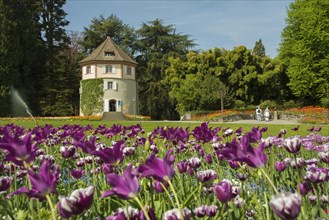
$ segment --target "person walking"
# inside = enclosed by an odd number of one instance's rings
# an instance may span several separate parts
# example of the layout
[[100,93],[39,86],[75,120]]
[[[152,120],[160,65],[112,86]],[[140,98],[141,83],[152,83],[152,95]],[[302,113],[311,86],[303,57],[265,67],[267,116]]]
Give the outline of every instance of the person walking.
[[256,110],[256,117],[257,121],[261,121],[262,113],[262,111],[259,105]]
[[270,117],[270,111],[268,107],[267,106],[264,112],[265,121],[268,122]]

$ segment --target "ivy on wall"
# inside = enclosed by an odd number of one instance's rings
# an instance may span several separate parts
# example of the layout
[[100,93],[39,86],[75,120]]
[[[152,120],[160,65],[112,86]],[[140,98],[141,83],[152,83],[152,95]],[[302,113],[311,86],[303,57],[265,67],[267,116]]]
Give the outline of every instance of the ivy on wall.
[[89,80],[85,80],[81,81],[82,92],[81,95],[81,108],[82,112],[85,116],[89,116],[94,114],[96,113],[103,112],[103,93],[104,95],[103,86],[103,79],[87,79]]

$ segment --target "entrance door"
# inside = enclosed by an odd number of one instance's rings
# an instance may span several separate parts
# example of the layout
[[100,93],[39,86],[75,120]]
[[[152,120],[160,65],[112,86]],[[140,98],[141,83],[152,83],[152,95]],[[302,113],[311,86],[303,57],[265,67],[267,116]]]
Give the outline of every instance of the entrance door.
[[113,99],[109,101],[109,111],[112,112],[116,112],[116,100],[113,100]]

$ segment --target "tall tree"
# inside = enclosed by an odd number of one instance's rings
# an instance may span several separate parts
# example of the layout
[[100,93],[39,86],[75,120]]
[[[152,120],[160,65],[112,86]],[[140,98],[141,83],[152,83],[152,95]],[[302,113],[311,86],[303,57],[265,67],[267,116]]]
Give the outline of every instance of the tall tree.
[[319,103],[319,100],[327,95],[325,91],[329,81],[329,1],[317,0],[297,0],[290,4],[287,12],[286,25],[281,35],[282,40],[280,44],[279,53],[279,57],[284,61],[288,68],[287,74],[288,74],[290,81],[289,85],[294,95],[302,99],[309,104],[315,104]]
[[[42,85],[40,91],[40,97],[39,101],[42,115],[63,115],[63,108],[55,108],[59,111],[55,111],[54,107],[66,102],[60,98],[63,98],[63,91],[70,93],[75,93],[72,91],[69,92],[63,88],[64,85],[63,80],[68,78],[68,74],[76,74],[69,71],[67,65],[64,69],[63,65],[65,65],[67,57],[63,56],[63,53],[68,49],[69,39],[65,31],[64,27],[68,25],[69,22],[65,19],[66,14],[63,8],[67,0],[42,0],[40,3],[40,22],[42,38],[44,42],[45,58],[46,60],[44,64],[44,71],[41,78]],[[67,99],[66,95],[64,99]],[[71,84],[69,83],[65,85]]]
[[175,110],[175,104],[170,102],[169,95],[170,88],[168,86],[163,80],[165,77],[165,70],[169,67],[168,57],[185,57],[187,51],[195,45],[192,40],[190,40],[188,35],[177,34],[173,25],[164,25],[162,21],[158,19],[147,23],[143,23],[141,27],[137,32],[139,39],[137,42],[138,55],[135,60],[139,63],[137,70],[139,74],[138,75],[140,106],[140,113],[149,115],[154,119],[166,119],[177,118],[178,114]]
[[265,46],[263,44],[261,39],[259,39],[259,40],[255,42],[255,45],[253,49],[253,54],[262,57],[266,56],[265,50]]
[[85,49],[85,53],[93,50],[103,42],[108,36],[128,54],[128,55],[133,56],[135,52],[135,47],[134,49],[135,42],[137,38],[134,28],[133,28],[126,24],[120,19],[115,15],[113,14],[106,18],[102,15],[98,18],[93,18],[90,25],[84,28],[84,38],[82,42],[81,40],[81,44]]
[[38,110],[37,103],[39,81],[38,80],[39,73],[42,73],[43,54],[42,45],[42,41],[40,37],[40,28],[38,23],[39,13],[39,1],[33,0],[13,0],[9,1],[5,0],[0,0],[0,22],[1,26],[0,37],[0,72],[1,76],[0,81],[0,99],[1,103],[0,108],[0,115],[5,116],[12,115],[10,95],[10,86],[17,90],[21,94],[24,101],[35,114]]
[[55,69],[56,77],[56,83],[52,86],[48,88],[47,93],[50,95],[47,101],[39,103],[44,114],[49,115],[56,116],[79,115],[79,90],[81,74],[81,69],[79,65],[78,66],[78,61],[82,59],[84,54],[82,53],[83,48],[77,43],[81,40],[82,36],[79,32],[68,32],[68,36],[70,39],[70,43],[67,47],[62,50],[58,56],[58,62]]

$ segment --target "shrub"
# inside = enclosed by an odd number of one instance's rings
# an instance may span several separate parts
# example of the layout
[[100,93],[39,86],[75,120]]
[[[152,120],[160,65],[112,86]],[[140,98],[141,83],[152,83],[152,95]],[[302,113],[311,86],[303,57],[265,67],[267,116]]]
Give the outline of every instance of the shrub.
[[302,107],[302,104],[293,100],[291,100],[283,103],[283,107],[286,109],[293,108],[297,108]]
[[247,107],[246,106],[245,102],[241,100],[234,100],[234,104],[232,105],[234,105],[234,109],[239,109]]
[[324,108],[329,108],[329,98],[324,97],[324,98],[321,99],[321,106]]
[[262,102],[261,101],[260,106],[263,110],[264,109],[267,107],[270,109],[272,109],[277,108],[278,104],[274,101],[268,100],[266,100]]

